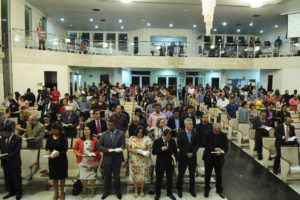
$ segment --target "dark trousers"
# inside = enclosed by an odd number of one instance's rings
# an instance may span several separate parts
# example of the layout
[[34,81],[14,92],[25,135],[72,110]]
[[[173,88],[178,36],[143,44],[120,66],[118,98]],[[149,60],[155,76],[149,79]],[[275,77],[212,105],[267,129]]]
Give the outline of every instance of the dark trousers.
[[119,162],[113,162],[110,164],[104,164],[104,177],[105,175],[104,182],[105,180],[104,187],[104,192],[105,194],[109,194],[110,193],[111,185],[112,174],[113,172],[114,178],[114,182],[115,194],[121,194],[121,190],[120,175],[120,169],[121,163]]
[[265,131],[256,131],[255,136],[255,145],[257,149],[257,153],[260,157],[262,154],[262,137],[269,137],[269,132]]
[[210,180],[212,175],[212,171],[214,167],[214,169],[216,174],[216,191],[218,192],[222,192],[223,188],[222,187],[222,168],[224,164],[224,159],[223,155],[222,157],[213,156],[210,158],[205,160],[205,190],[208,191],[210,190]]
[[178,169],[179,170],[178,175],[176,188],[178,191],[182,191],[183,184],[183,180],[185,172],[188,166],[190,178],[190,191],[194,191],[195,179],[196,159],[197,161],[196,157],[194,157],[190,159],[186,158],[180,159],[179,158]]
[[46,49],[45,46],[45,40],[39,40],[39,49],[42,50],[40,49],[45,50]]
[[172,180],[173,176],[174,168],[173,166],[169,166],[168,168],[164,170],[157,168],[156,169],[156,180],[155,191],[157,196],[160,196],[161,194],[162,183],[164,174],[164,172],[166,172],[167,182],[167,194],[168,196],[172,194]]
[[21,170],[21,166],[16,168],[15,167],[13,168],[10,166],[8,166],[4,165],[3,168],[4,174],[5,184],[9,193],[13,194],[22,195],[22,183]]

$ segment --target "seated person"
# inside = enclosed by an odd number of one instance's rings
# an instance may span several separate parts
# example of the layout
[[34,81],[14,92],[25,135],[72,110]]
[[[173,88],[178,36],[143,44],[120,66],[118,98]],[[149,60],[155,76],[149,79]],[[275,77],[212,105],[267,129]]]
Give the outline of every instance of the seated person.
[[43,116],[43,124],[45,127],[45,133],[44,138],[47,138],[50,134],[50,132],[52,125],[50,118],[50,115],[47,114]]
[[16,126],[16,130],[20,131],[19,132],[19,135],[23,135],[26,131],[26,127],[29,119],[29,116],[32,115],[28,112],[26,107],[24,105],[21,109],[20,114],[18,118],[18,121]]
[[109,104],[121,105],[120,104],[120,103],[119,99],[118,99],[116,94],[113,94],[111,100],[110,98]]

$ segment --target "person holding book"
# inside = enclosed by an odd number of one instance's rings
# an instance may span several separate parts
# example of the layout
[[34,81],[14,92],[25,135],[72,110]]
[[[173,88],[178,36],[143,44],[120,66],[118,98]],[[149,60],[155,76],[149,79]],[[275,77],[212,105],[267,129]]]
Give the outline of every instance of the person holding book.
[[60,189],[61,191],[60,196],[60,200],[64,200],[65,198],[64,188],[65,186],[65,180],[68,176],[68,161],[66,153],[68,149],[68,142],[66,136],[61,132],[63,132],[62,125],[60,122],[55,122],[51,128],[51,134],[47,139],[45,148],[46,152],[46,155],[49,155],[48,168],[49,166],[49,178],[53,180],[54,189],[54,193],[53,200],[57,200],[58,198],[58,184],[60,180]]
[[66,106],[66,110],[63,112],[62,113],[60,117],[60,120],[63,124],[63,128],[64,132],[67,137],[76,137],[77,135],[77,127],[79,123],[79,119],[77,114],[73,110],[71,106]]
[[39,122],[37,116],[33,115],[32,114],[29,118],[29,122],[26,127],[26,131],[24,135],[21,136],[27,141],[27,148],[35,149],[39,149],[43,148],[43,140],[45,133],[45,126]]
[[114,175],[114,183],[115,193],[118,199],[122,199],[121,189],[120,176],[120,170],[121,164],[124,160],[123,152],[122,152],[125,148],[126,144],[125,143],[125,136],[124,132],[116,129],[115,121],[109,121],[108,126],[108,131],[104,132],[100,138],[97,144],[97,149],[104,153],[103,154],[104,174],[105,179],[104,182],[104,193],[102,199],[106,198],[110,195],[112,172]]
[[0,154],[1,165],[3,168],[5,183],[7,189],[9,193],[5,196],[4,195],[3,199],[7,199],[11,197],[16,195],[16,200],[17,200],[21,199],[22,195],[22,188],[21,165],[21,160],[20,153],[22,145],[22,139],[13,132],[13,128],[11,125],[7,124],[2,127],[2,131],[3,137],[1,137],[0,142],[1,156]]
[[140,193],[139,193],[142,198],[144,197],[144,193],[143,189],[144,187],[144,183],[149,180],[150,180],[150,155],[152,143],[151,139],[147,136],[146,135],[146,131],[143,126],[139,125],[138,125],[133,136],[130,137],[128,143],[128,151],[130,154],[129,165],[130,175],[130,179],[133,181],[135,190],[134,195],[135,198],[139,197],[138,196],[138,185],[140,185]]
[[203,158],[205,166],[205,192],[204,196],[207,197],[209,196],[210,186],[210,181],[212,173],[213,168],[214,168],[216,175],[216,191],[219,195],[221,198],[225,198],[224,193],[223,195],[222,180],[222,170],[225,160],[225,154],[226,154],[228,150],[228,146],[227,137],[225,133],[221,132],[222,128],[220,123],[216,123],[213,128],[209,132],[205,133],[203,138],[203,142],[205,149],[203,156]]
[[81,181],[82,179],[83,185],[83,196],[85,199],[86,195],[86,190],[88,182],[89,180],[91,183],[91,197],[93,198],[95,195],[94,190],[96,179],[98,167],[101,158],[100,153],[100,152],[96,147],[98,140],[97,138],[92,136],[90,127],[85,125],[82,138],[78,138],[73,150],[77,158],[77,162],[79,166],[80,176]]

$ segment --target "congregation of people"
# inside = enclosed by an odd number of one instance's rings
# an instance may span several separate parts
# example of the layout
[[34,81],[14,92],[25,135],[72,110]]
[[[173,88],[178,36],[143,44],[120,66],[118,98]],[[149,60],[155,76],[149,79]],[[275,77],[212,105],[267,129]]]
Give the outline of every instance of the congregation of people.
[[[65,199],[65,181],[68,176],[68,138],[74,138],[73,151],[77,159],[79,174],[83,187],[82,196],[87,197],[88,182],[91,186],[90,196],[95,197],[95,185],[99,168],[103,169],[104,191],[101,198],[104,199],[113,193],[120,199],[122,198],[120,177],[121,163],[126,161],[123,154],[125,148],[128,152],[128,160],[129,178],[134,188],[134,198],[145,197],[144,185],[155,178],[155,200],[160,199],[164,175],[167,180],[166,188],[168,197],[175,200],[172,189],[173,185],[174,169],[178,166],[178,174],[176,178],[176,188],[179,199],[183,197],[183,182],[188,167],[189,173],[189,193],[196,198],[195,181],[197,162],[197,153],[200,147],[204,147],[203,159],[205,167],[205,185],[204,196],[208,198],[211,187],[211,176],[214,168],[216,179],[216,192],[223,199],[222,170],[228,150],[228,141],[220,122],[222,114],[226,114],[228,120],[236,119],[241,123],[251,123],[256,131],[255,140],[258,159],[262,160],[262,137],[270,135],[267,126],[275,129],[277,155],[274,161],[274,173],[278,173],[280,169],[280,145],[298,145],[297,141],[288,142],[288,139],[296,135],[292,125],[291,112],[300,113],[299,96],[296,89],[291,96],[287,89],[282,96],[279,90],[267,91],[262,87],[258,88],[249,84],[240,89],[231,89],[227,86],[222,89],[212,88],[207,83],[206,86],[189,84],[182,88],[180,96],[174,88],[167,88],[161,85],[130,86],[100,82],[97,86],[94,82],[89,88],[79,87],[75,94],[70,96],[67,92],[63,97],[55,85],[52,89],[44,87],[38,91],[37,98],[29,88],[23,96],[16,92],[14,96],[9,94],[3,103],[6,112],[0,112],[0,135],[1,160],[8,193],[3,199],[16,195],[16,199],[22,199],[21,155],[23,141],[27,144],[27,148],[40,150],[44,147],[49,160],[48,164],[49,178],[53,180],[54,190],[53,199]],[[217,121],[210,123],[208,114],[189,103],[189,98],[193,98],[208,108],[218,108],[219,116]],[[132,113],[125,108],[127,102],[133,102]],[[30,112],[34,106],[41,112],[39,116]],[[10,119],[17,118],[17,124]],[[114,187],[112,192],[112,177],[114,181]]]

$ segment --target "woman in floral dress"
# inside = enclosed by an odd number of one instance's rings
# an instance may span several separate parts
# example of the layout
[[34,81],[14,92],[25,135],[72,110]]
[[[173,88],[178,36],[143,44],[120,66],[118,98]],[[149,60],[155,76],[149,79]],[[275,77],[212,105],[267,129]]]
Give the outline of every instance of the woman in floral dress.
[[96,179],[98,167],[101,158],[100,155],[100,151],[96,149],[96,145],[98,141],[97,137],[92,137],[90,127],[86,126],[85,125],[82,138],[78,139],[73,150],[77,158],[77,162],[79,166],[80,176],[81,181],[82,179],[83,185],[83,197],[86,197],[86,190],[89,179],[91,183],[91,197],[94,197],[94,190]]
[[130,154],[129,166],[130,170],[130,177],[134,184],[135,190],[134,197],[137,198],[138,196],[138,184],[140,184],[140,195],[143,199],[144,195],[143,189],[144,187],[144,183],[150,179],[150,174],[149,176],[150,168],[150,156],[152,143],[151,139],[147,136],[144,127],[139,125],[136,130],[135,134],[129,138],[128,145],[128,150]]

